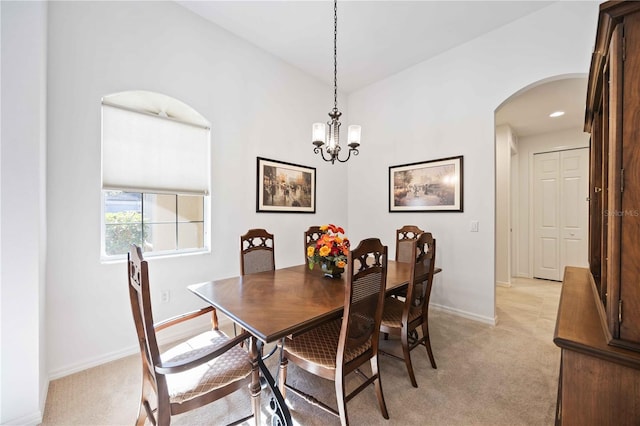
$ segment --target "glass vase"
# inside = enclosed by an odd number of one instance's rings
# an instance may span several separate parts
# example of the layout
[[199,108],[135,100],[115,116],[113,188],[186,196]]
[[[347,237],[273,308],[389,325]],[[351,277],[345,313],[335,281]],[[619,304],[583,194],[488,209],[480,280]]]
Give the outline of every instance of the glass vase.
[[332,263],[322,263],[321,267],[325,277],[332,278],[341,278],[341,274],[344,272],[344,268],[341,268]]

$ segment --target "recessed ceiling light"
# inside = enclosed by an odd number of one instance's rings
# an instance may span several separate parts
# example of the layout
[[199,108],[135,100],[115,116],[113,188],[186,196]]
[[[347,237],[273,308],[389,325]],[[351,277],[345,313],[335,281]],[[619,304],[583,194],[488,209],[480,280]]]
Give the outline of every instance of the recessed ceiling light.
[[565,114],[565,112],[563,111],[556,111],[548,115],[553,118],[559,117]]

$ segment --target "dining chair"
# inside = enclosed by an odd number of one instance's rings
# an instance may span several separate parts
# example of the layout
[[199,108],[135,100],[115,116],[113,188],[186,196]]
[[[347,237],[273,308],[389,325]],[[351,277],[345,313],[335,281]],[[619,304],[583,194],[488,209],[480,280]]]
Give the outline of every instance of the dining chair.
[[[240,255],[241,275],[256,273],[272,270],[275,270],[274,245],[274,235],[264,229],[258,228],[248,230],[245,234],[240,237]],[[277,349],[277,345],[273,344],[267,355],[262,356],[265,360],[273,355]],[[235,321],[233,324],[234,334],[237,334],[237,327]]]
[[[211,306],[171,318],[167,320],[154,324],[151,303],[148,266],[139,247],[132,245],[128,254],[128,282],[130,301],[142,359],[142,391],[136,426],[143,426],[147,418],[155,425],[169,425],[173,416],[206,405],[250,384],[252,374],[259,374],[257,363],[253,367],[248,353],[239,347],[240,343],[249,337],[246,332],[231,339],[218,329],[218,321],[215,309]],[[178,324],[211,313],[212,329],[191,338],[160,353],[156,333]],[[254,411],[259,405],[259,392],[252,392]],[[248,420],[253,415],[249,415],[238,422]],[[255,423],[259,422],[256,416]]]
[[319,226],[311,226],[304,232],[304,252],[305,264],[308,266],[307,248],[311,245],[316,243],[320,239],[323,234]]
[[395,261],[400,262],[413,262],[411,250],[412,245],[411,241],[417,239],[419,235],[423,233],[424,231],[413,225],[406,225],[396,230],[396,242]]
[[275,270],[274,247],[274,235],[263,229],[257,228],[248,230],[247,233],[240,237],[240,255],[241,275],[262,272],[270,270]]
[[[381,352],[404,361],[413,387],[418,387],[412,365],[410,351],[421,345],[425,346],[432,368],[437,369],[430,342],[428,323],[428,308],[433,279],[436,249],[436,241],[431,234],[426,232],[419,235],[417,239],[411,241],[411,251],[413,260],[405,300],[392,297],[387,297],[384,302],[384,307],[381,324],[381,334],[399,336],[403,354],[402,358],[381,348]],[[419,326],[423,332],[420,338],[417,330]]]
[[[378,340],[386,283],[387,261],[387,248],[376,237],[364,240],[348,254],[348,278],[345,284],[345,294],[344,309],[342,317],[324,323],[300,335],[287,337],[284,342],[279,373],[278,385],[282,395],[286,395],[286,389],[330,413],[339,417],[342,425],[348,425],[348,420],[346,403],[373,382],[382,414],[385,419],[389,418],[383,394],[379,372],[378,355]],[[333,408],[287,383],[287,367],[289,361],[312,374],[334,381],[338,410]],[[364,382],[347,394],[346,389],[346,376],[357,370],[364,377],[359,367],[370,361],[371,375],[365,378]]]
[[[396,242],[395,261],[409,263],[413,261],[412,254],[412,243],[417,237],[425,231],[414,225],[404,225],[404,226],[396,230]],[[392,296],[395,297],[406,298],[406,287],[403,286],[393,291]]]

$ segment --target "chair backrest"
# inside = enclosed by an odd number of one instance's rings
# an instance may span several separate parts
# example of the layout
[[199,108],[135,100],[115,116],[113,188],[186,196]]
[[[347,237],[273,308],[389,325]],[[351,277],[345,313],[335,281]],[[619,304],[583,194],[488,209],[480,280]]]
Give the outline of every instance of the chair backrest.
[[414,317],[420,312],[420,318],[425,319],[427,313],[432,285],[435,265],[436,247],[436,242],[431,233],[425,232],[412,242],[412,253],[414,261],[411,270],[410,278],[403,313],[403,322],[407,323],[409,316]]
[[144,260],[140,247],[132,245],[128,254],[128,277],[130,301],[143,362],[143,372],[144,378],[155,387],[155,391],[158,397],[162,397],[162,392],[167,393],[166,381],[164,375],[156,375],[154,366],[160,363],[160,356],[154,326],[151,303],[147,261]]
[[322,231],[321,231],[319,226],[311,226],[304,232],[304,247],[305,263],[309,264],[308,263],[307,252],[307,248],[311,245],[315,244],[319,240],[322,235]]
[[396,245],[395,260],[399,262],[404,262],[408,263],[413,261],[411,249],[412,247],[412,241],[418,238],[424,231],[413,225],[406,225],[396,231]]
[[274,248],[274,235],[263,229],[250,229],[248,232],[240,237],[241,275],[256,273],[275,269]]
[[[365,360],[378,353],[378,339],[383,308],[384,297],[386,286],[387,264],[387,249],[378,238],[370,238],[364,240],[353,250],[348,253],[348,271],[349,275],[345,289],[345,304],[336,365],[340,368],[346,364],[345,360],[350,360],[364,355]],[[369,342],[368,349],[362,354],[358,354],[363,346]]]

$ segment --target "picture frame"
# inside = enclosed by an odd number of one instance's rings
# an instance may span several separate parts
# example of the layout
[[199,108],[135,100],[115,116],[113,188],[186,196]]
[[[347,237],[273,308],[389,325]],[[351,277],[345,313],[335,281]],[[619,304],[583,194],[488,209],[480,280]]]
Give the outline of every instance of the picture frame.
[[389,212],[463,212],[463,156],[450,157],[389,167]]
[[315,213],[316,207],[316,168],[280,161],[265,158],[257,157],[256,202],[256,212],[291,213]]

